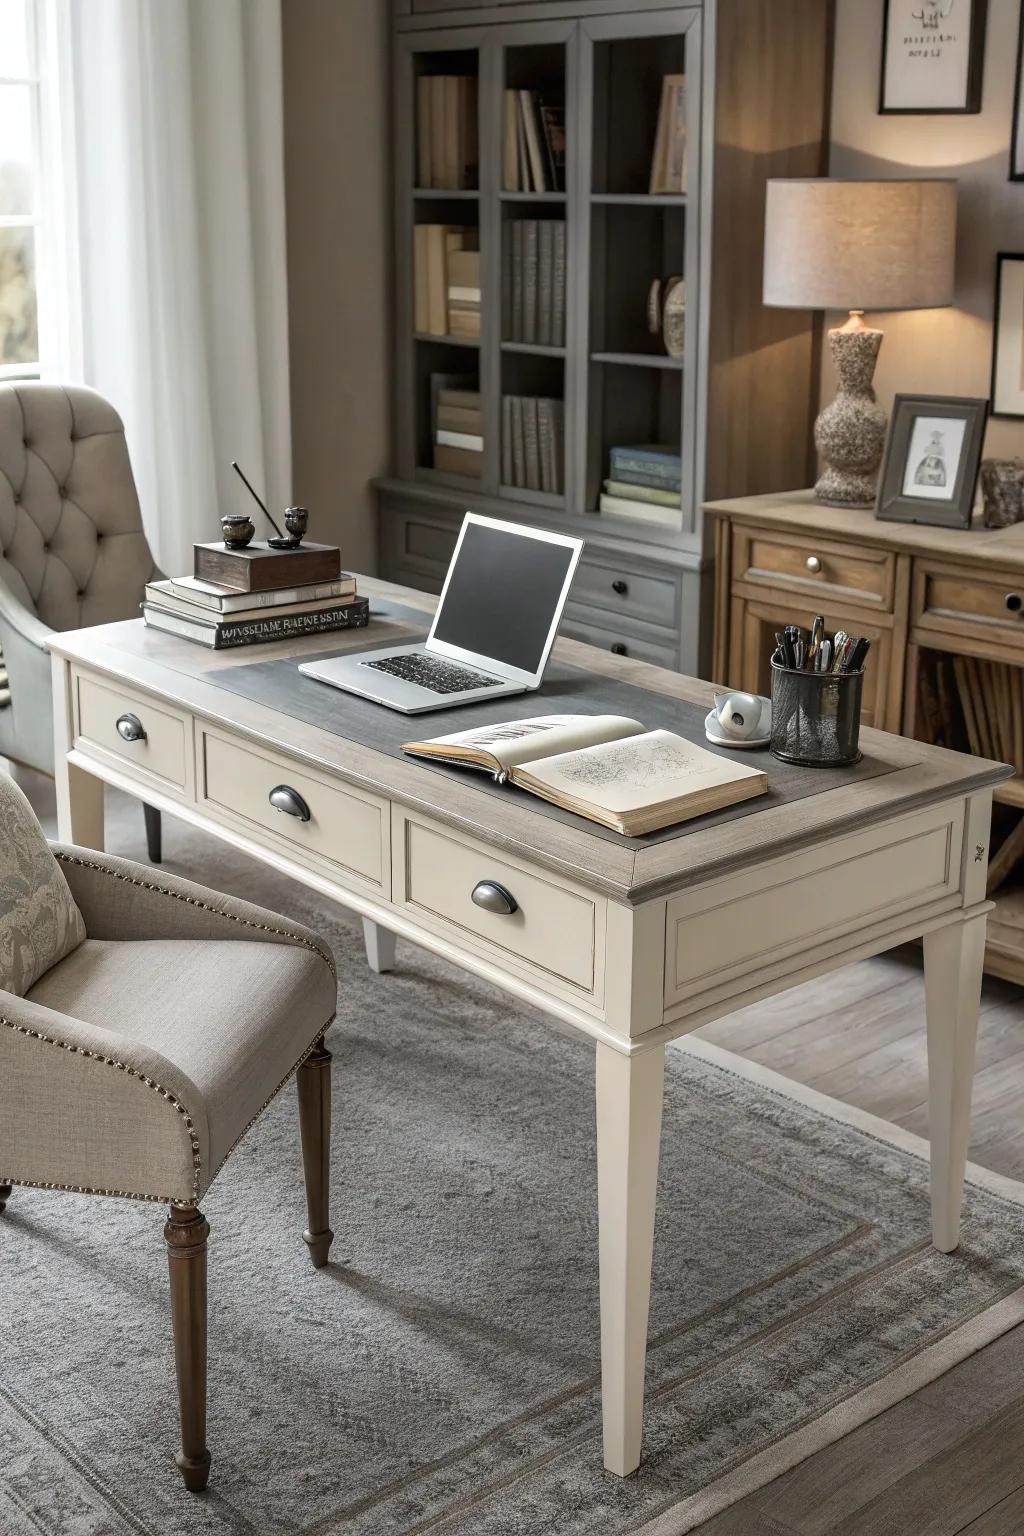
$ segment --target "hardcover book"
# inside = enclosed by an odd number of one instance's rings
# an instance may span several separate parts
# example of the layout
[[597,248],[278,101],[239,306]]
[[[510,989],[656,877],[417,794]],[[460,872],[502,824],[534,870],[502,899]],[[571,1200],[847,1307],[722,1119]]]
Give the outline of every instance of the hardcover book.
[[322,606],[312,612],[278,616],[271,614],[243,620],[236,619],[217,621],[186,617],[180,613],[154,604],[143,603],[142,610],[146,625],[214,649],[223,649],[366,626],[369,615],[369,604],[367,598],[357,598],[348,602],[331,606]]

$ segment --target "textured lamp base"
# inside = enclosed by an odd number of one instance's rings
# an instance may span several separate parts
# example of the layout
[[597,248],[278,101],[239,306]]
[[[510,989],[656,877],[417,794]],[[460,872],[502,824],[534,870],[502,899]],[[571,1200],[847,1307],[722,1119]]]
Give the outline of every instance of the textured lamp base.
[[815,488],[818,501],[831,506],[869,508],[875,505],[878,473],[884,451],[887,428],[887,414],[877,401],[872,382],[883,333],[866,327],[860,314],[852,314],[846,326],[829,332],[830,345],[841,383],[835,399],[822,412],[815,425],[815,443],[826,467]]

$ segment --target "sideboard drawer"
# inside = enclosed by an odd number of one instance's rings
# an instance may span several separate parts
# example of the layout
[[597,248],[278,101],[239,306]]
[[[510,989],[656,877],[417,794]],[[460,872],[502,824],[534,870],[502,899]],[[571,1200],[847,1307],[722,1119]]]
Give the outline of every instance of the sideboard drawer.
[[915,563],[912,622],[916,627],[971,637],[993,643],[1024,648],[1024,583],[1018,574],[972,574],[957,566],[921,561]]
[[187,716],[132,690],[100,680],[87,673],[77,672],[74,678],[76,745],[86,751],[97,748],[102,755],[115,758],[142,781],[151,780],[163,788],[191,795],[191,724]]
[[[252,745],[208,729],[203,732],[200,759],[200,800],[223,819],[242,821],[248,829],[256,828],[263,842],[286,853],[298,852],[304,861],[321,867],[330,873],[352,873],[380,888],[390,884],[390,833],[387,803],[352,787],[342,788],[283,754],[255,749]],[[273,806],[269,797],[276,788],[291,792],[283,798],[298,810],[308,810],[309,820]]]
[[[480,943],[526,961],[530,970],[555,976],[588,993],[595,990],[599,914],[603,934],[603,901],[493,853],[486,848],[408,815],[402,821],[404,875],[401,890],[396,879],[395,899],[442,920],[453,936],[479,950]],[[488,910],[474,901],[473,892],[485,883],[498,884],[512,899],[515,909],[509,913]]]
[[834,596],[846,603],[854,602],[889,612],[893,608],[895,556],[889,552],[852,547],[846,544],[820,539],[813,532],[797,537],[738,526],[733,529],[732,571],[734,581],[799,592],[806,600],[812,591],[821,590],[823,602]]

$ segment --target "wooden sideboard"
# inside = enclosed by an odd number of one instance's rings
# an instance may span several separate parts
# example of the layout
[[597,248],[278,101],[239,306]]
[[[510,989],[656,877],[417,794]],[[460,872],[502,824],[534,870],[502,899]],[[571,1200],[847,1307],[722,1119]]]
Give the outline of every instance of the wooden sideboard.
[[863,719],[868,725],[1013,763],[1017,776],[998,787],[988,891],[997,904],[989,923],[986,970],[1024,985],[1024,525],[1002,530],[958,530],[879,522],[872,512],[822,507],[809,491],[714,502],[705,507],[715,554],[715,603],[712,676],[729,686],[770,694],[770,661],[775,631],[788,622],[808,626],[816,613],[823,613],[829,630],[840,628],[872,639],[865,681]]

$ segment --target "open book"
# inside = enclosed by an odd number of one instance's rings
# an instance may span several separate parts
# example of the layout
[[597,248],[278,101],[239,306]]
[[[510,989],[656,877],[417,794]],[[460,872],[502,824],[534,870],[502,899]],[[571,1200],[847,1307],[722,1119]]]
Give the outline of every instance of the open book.
[[501,783],[509,779],[521,788],[627,836],[638,836],[766,792],[767,778],[763,771],[731,762],[666,730],[647,731],[638,721],[616,716],[549,715],[484,727],[403,745],[408,753],[492,772]]

